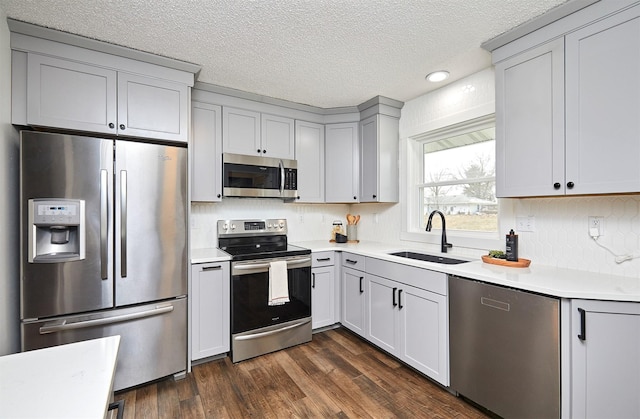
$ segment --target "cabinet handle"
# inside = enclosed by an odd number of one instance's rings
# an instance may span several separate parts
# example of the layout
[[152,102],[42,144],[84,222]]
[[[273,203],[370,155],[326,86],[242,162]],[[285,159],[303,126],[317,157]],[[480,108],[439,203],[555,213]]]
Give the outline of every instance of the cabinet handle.
[[221,198],[221,194],[217,194],[217,198]]
[[312,288],[315,288],[315,273],[312,273]]
[[125,130],[125,126],[124,124],[120,124],[119,126],[120,130]]
[[263,149],[262,152],[264,154],[266,154],[267,150],[265,149]]
[[584,341],[586,340],[586,313],[584,309],[578,308],[578,310],[580,314],[580,334],[577,335],[579,339],[579,340]]
[[317,262],[323,262],[330,261],[330,258],[328,257],[326,258],[317,258],[317,260],[316,258]]
[[257,149],[257,153],[261,153],[261,149]]
[[393,307],[395,307],[397,306],[396,299],[396,295],[397,287],[394,287],[392,291],[392,303]]
[[403,291],[401,288],[399,291],[398,289],[398,305],[399,309],[402,309],[403,307],[401,300],[401,296]]
[[575,186],[574,182],[568,182],[567,185],[568,188],[571,189]]
[[373,199],[376,199],[377,197],[374,193],[372,196]]
[[561,184],[559,182],[555,182],[557,183],[554,183],[553,188],[557,190],[561,188]]
[[359,292],[362,293],[364,292],[363,287],[363,278],[365,278],[361,276],[360,278],[359,276]]
[[115,124],[111,122],[111,123],[108,124],[108,126],[111,130],[112,129],[115,127]]
[[357,261],[354,260],[346,259],[345,262],[351,264],[357,264]]
[[204,267],[203,266],[202,271],[208,271],[221,269],[221,265],[216,265],[214,266],[210,266]]
[[353,199],[356,200],[357,198],[357,196],[354,196]]

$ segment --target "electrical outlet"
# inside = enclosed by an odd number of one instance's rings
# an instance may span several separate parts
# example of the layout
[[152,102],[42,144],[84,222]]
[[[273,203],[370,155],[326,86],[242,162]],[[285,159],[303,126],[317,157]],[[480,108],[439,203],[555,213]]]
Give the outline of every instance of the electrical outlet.
[[535,232],[535,216],[516,216],[516,230],[519,232]]
[[604,236],[604,216],[588,216],[588,231],[591,237],[595,237]]

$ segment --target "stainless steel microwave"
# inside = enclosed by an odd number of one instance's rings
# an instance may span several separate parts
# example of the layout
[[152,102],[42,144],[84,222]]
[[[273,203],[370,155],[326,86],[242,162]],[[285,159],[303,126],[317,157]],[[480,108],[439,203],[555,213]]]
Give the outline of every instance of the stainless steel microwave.
[[295,199],[297,195],[297,162],[293,160],[235,154],[223,153],[223,196],[234,197],[271,197],[289,199]]

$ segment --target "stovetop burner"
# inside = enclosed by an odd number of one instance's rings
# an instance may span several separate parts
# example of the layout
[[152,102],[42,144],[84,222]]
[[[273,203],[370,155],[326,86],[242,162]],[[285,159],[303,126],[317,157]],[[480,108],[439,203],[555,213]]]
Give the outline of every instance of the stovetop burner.
[[218,230],[218,247],[232,256],[232,260],[238,261],[310,254],[311,250],[288,244],[287,239],[287,222],[283,219],[253,220],[219,220],[217,224]]

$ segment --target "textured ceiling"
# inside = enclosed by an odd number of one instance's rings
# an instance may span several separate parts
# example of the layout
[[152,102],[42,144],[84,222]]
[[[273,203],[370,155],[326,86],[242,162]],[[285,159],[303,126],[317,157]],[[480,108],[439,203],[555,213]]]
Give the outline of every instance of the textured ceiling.
[[428,72],[447,68],[451,73],[450,82],[490,66],[490,54],[480,48],[480,44],[560,4],[566,0],[216,0],[0,0],[0,7],[8,17],[88,37],[201,65],[199,81],[324,108],[356,105],[378,95],[406,101],[444,85],[427,83],[424,78]]

